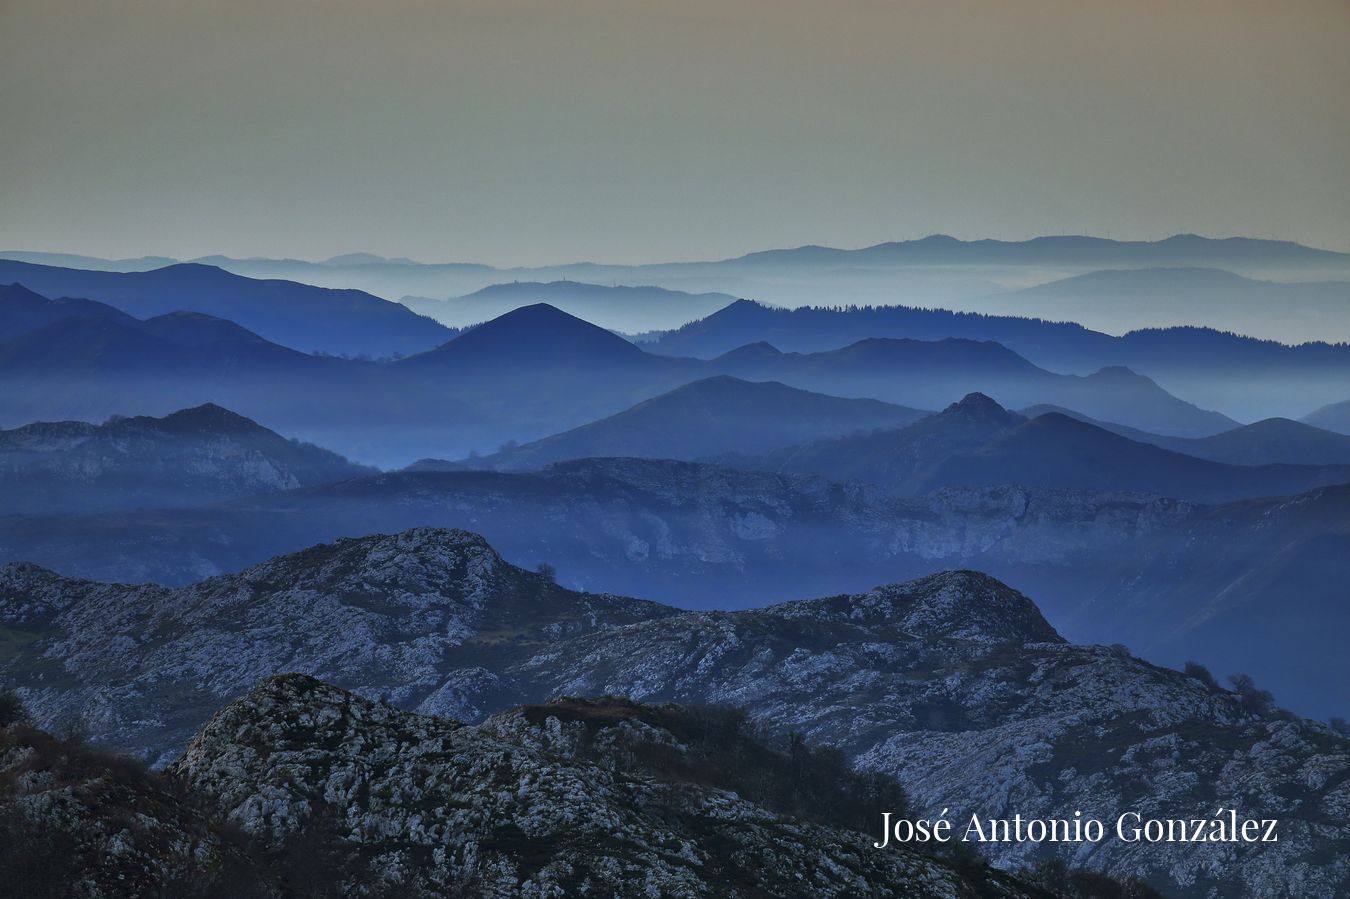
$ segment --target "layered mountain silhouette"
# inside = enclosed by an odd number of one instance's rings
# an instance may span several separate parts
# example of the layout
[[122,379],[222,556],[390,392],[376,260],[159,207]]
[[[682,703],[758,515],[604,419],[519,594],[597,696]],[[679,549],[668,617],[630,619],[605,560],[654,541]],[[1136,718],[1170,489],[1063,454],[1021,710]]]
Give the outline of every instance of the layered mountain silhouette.
[[1164,387],[1202,405],[1244,419],[1295,415],[1350,397],[1350,346],[1320,343],[1293,346],[1200,327],[1149,328],[1114,337],[1076,324],[1008,315],[991,315],[901,306],[776,308],[743,299],[703,319],[668,333],[648,345],[654,352],[710,359],[749,343],[764,342],[786,352],[815,353],[838,349],[868,338],[884,337],[930,341],[952,338],[998,342],[1039,366],[1055,372],[1089,374],[1105,366],[1124,366],[1158,381]]
[[621,337],[544,303],[519,308],[475,328],[434,350],[404,359],[389,367],[400,376],[439,386],[505,424],[501,441],[542,437],[616,412],[702,375],[702,366],[694,360],[674,359],[647,353]]
[[491,285],[467,295],[441,300],[422,297],[403,297],[400,302],[417,312],[453,327],[465,327],[497,317],[523,306],[545,303],[602,327],[629,333],[674,328],[712,313],[736,299],[724,293],[691,293],[650,286],[603,285],[569,280],[548,282],[515,281]]
[[42,329],[57,322],[72,318],[99,318],[128,323],[134,322],[133,318],[113,307],[90,300],[76,299],[65,299],[51,300],[28,289],[21,284],[0,285],[0,342],[8,341]]
[[[587,262],[543,267],[502,269],[471,263],[421,263],[357,253],[318,262],[289,259],[206,257],[194,260],[252,278],[282,279],[331,288],[355,288],[386,298],[463,296],[501,283],[579,281],[595,284],[644,285],[696,294],[715,292],[795,306],[832,302],[890,304],[898,301],[994,311],[1009,283],[1020,285],[1104,269],[1143,268],[1218,268],[1251,277],[1299,280],[1350,280],[1350,256],[1286,242],[1246,239],[1210,239],[1189,234],[1156,241],[1121,241],[1073,235],[1046,237],[1025,241],[964,241],[937,235],[922,239],[882,244],[857,250],[816,247],[774,250],[726,260],[638,265],[607,265]],[[80,268],[127,268],[127,261],[45,259],[19,253],[27,259]],[[1272,310],[1266,324],[1278,329],[1280,316]],[[1053,368],[1049,360],[1033,360]]]
[[1060,375],[1041,369],[999,343],[951,338],[934,341],[870,337],[838,350],[807,354],[779,353],[763,342],[733,351],[708,362],[708,368],[752,380],[777,380],[801,388],[839,396],[868,397],[918,408],[940,408],[970,392],[987,391],[1006,406],[1017,407],[1036,404],[1031,398],[1079,409],[1088,414],[1159,433],[1203,437],[1236,426],[1237,422],[1174,397],[1150,379],[1122,367],[1107,367],[1086,376]]
[[1350,280],[1278,282],[1245,278],[1231,272],[1210,268],[1152,268],[1148,269],[1113,269],[1093,272],[1020,290],[1001,298],[998,304],[1011,312],[1055,320],[1074,321],[1094,329],[1118,334],[1138,329],[1188,325],[1208,326],[1242,334],[1258,334],[1293,344],[1317,341],[1345,342],[1350,339]]
[[[315,357],[284,348],[237,324],[199,313],[177,312],[145,321],[102,314],[64,316],[53,304],[50,323],[0,343],[0,372],[7,375],[3,425],[53,418],[102,419],[117,413],[159,414],[208,401],[221,403],[261,422],[366,461],[400,465],[421,457],[452,457],[558,433],[613,414],[686,383],[721,373],[845,397],[878,399],[904,406],[936,408],[991,383],[1000,384],[1001,401],[1014,406],[1048,403],[1068,406],[1098,417],[1164,433],[1203,435],[1229,429],[1234,422],[1176,399],[1145,378],[1112,368],[1084,377],[1053,375],[994,343],[867,340],[828,354],[783,354],[755,345],[707,362],[650,354],[617,335],[542,303],[517,309],[428,351],[386,365]],[[40,300],[24,293],[22,307],[41,307]],[[25,328],[39,324],[28,313]]]
[[1350,435],[1350,400],[1329,404],[1316,410],[1302,419],[1303,423],[1344,435]]
[[922,493],[944,487],[1004,484],[1104,491],[1135,491],[1204,502],[1223,502],[1247,497],[1301,492],[1319,486],[1350,481],[1350,466],[1231,465],[1197,458],[1132,439],[1056,411],[1027,418],[1007,410],[983,394],[972,394],[941,412],[905,428],[841,438],[772,452],[750,463],[763,468],[867,481],[902,494]]
[[[1195,807],[1281,808],[1278,843],[1153,843],[1145,853],[1113,840],[1097,846],[1095,867],[1116,876],[1139,876],[1183,896],[1206,896],[1210,880],[1175,875],[1196,865],[1270,894],[1297,877],[1302,895],[1334,898],[1350,879],[1350,861],[1333,852],[1348,836],[1334,811],[1350,749],[1346,738],[1197,677],[1149,665],[1114,647],[1073,645],[1058,635],[1027,596],[986,575],[957,570],[859,592],[732,613],[687,613],[647,602],[562,589],[545,576],[509,565],[476,534],[420,529],[328,544],[177,591],[72,581],[28,564],[0,567],[0,626],[24,635],[0,661],[41,725],[56,729],[73,720],[95,722],[92,738],[161,762],[179,758],[170,771],[233,811],[257,809],[239,820],[265,833],[269,813],[281,820],[316,813],[303,799],[324,783],[350,783],[358,763],[372,788],[333,791],[355,799],[345,820],[366,841],[399,829],[403,774],[434,794],[456,777],[455,757],[474,773],[449,793],[495,807],[491,792],[501,790],[513,809],[525,789],[536,815],[552,786],[574,783],[567,770],[526,777],[530,764],[574,765],[592,738],[646,759],[631,740],[652,740],[681,713],[668,706],[664,720],[622,701],[569,702],[492,717],[494,711],[559,695],[623,695],[647,703],[740,704],[768,733],[832,745],[857,762],[903,782],[917,804],[984,814],[989,795],[1013,783],[1027,815],[1049,816],[1052,808],[1148,807],[1159,817],[1195,817]],[[1014,869],[1041,848],[1011,841],[984,845],[994,863]],[[576,802],[609,801],[611,777],[559,789]],[[403,710],[485,723],[465,731],[368,701],[377,695]],[[634,732],[578,733],[592,717],[635,721]],[[645,763],[630,760],[620,781],[636,785]],[[424,815],[460,815],[462,803],[442,803]],[[296,675],[265,681],[279,672],[309,673],[345,690]],[[1048,847],[1070,855],[1073,843]],[[763,777],[778,770],[766,757]],[[61,679],[44,676],[56,663]]]
[[1199,458],[1236,465],[1350,465],[1350,436],[1284,418],[1267,419],[1204,438],[1186,438],[1161,435],[1091,418],[1073,410],[1051,406],[1036,406],[1021,411],[1028,418],[1047,413],[1057,412],[1142,443],[1148,443]]
[[29,515],[197,505],[236,497],[323,484],[372,473],[331,452],[311,445],[290,441],[248,419],[211,403],[157,418],[139,417],[113,419],[99,426],[75,421],[36,423],[0,432],[0,514]]
[[[115,415],[164,415],[178,409],[210,402],[226,406],[268,426],[366,460],[382,460],[393,446],[410,448],[420,439],[424,449],[458,444],[480,419],[435,386],[395,377],[380,365],[307,355],[266,341],[232,323],[195,313],[177,313],[143,322],[79,316],[66,319],[0,344],[0,425],[15,427],[37,420],[70,419],[98,422]],[[437,420],[449,413],[450,421]]]
[[881,428],[895,428],[912,422],[928,413],[867,399],[844,399],[791,388],[776,382],[755,383],[728,376],[716,376],[687,384],[607,418],[477,460],[476,464],[505,471],[536,468],[556,462],[591,457],[630,457],[695,460],[738,454],[754,454],[810,441]]
[[231,320],[271,341],[304,351],[380,357],[413,353],[428,349],[453,337],[455,332],[405,307],[356,290],[323,289],[289,281],[249,279],[205,264],[179,264],[142,272],[114,272],[73,269],[0,259],[0,284],[21,283],[40,294],[51,297],[79,297],[100,301],[141,319],[179,311],[199,312]]
[[731,261],[743,264],[837,265],[841,264],[994,265],[1031,265],[1073,267],[1095,267],[1114,264],[1138,266],[1256,265],[1270,267],[1328,264],[1340,266],[1350,263],[1350,255],[1308,247],[1294,242],[1241,238],[1208,238],[1192,234],[1179,234],[1157,241],[1123,241],[1079,235],[1044,236],[1021,241],[983,239],[967,241],[939,234],[916,240],[889,242],[854,250],[814,246],[751,253]]

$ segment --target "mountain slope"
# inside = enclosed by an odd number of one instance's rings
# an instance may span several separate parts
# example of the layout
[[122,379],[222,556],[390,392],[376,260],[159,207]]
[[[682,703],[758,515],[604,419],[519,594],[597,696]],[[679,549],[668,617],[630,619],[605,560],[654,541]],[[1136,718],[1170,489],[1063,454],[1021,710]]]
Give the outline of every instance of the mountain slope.
[[1350,435],[1350,400],[1329,404],[1316,410],[1302,419],[1303,423],[1344,435]]
[[806,354],[774,352],[764,343],[732,351],[706,363],[709,369],[751,380],[777,380],[795,387],[839,396],[868,397],[919,408],[940,408],[971,392],[987,392],[1008,408],[1050,403],[1078,409],[1095,416],[1157,432],[1189,436],[1204,436],[1234,427],[1237,423],[1218,413],[1203,410],[1168,393],[1151,380],[1121,367],[1106,367],[1086,376],[1059,375],[1040,368],[999,343],[952,338],[932,341],[870,337],[837,350]]
[[1256,334],[1293,344],[1315,341],[1350,341],[1350,281],[1277,282],[1247,278],[1219,269],[1190,268],[1106,269],[1023,289],[1000,298],[998,305],[1013,312],[1051,319],[1076,321],[1090,328],[1118,334],[1145,327],[1158,328],[1185,325],[1202,325],[1245,334]]
[[1049,486],[1101,491],[1122,490],[1138,491],[1204,502],[1225,502],[1254,496],[1291,494],[1350,480],[1350,466],[1236,466],[1199,459],[1150,445],[1138,443],[1059,413],[1048,413],[1017,426],[964,457],[950,459],[931,474],[928,486],[967,486],[1008,482],[1034,486]]
[[[784,351],[819,354],[875,337],[932,341],[950,338],[998,342],[1039,366],[1055,372],[1085,375],[1107,366],[1122,366],[1152,378],[1169,390],[1207,407],[1247,420],[1277,416],[1295,417],[1350,396],[1350,345],[1313,343],[1292,346],[1207,328],[1190,327],[1150,328],[1115,337],[1074,324],[1023,317],[887,305],[876,306],[776,308],[745,300],[667,334],[648,346],[655,352],[710,359],[749,343],[765,341]],[[989,390],[990,384],[970,388]]]
[[1084,591],[1082,605],[1063,616],[1064,626],[1079,630],[1086,624],[1104,633],[1109,632],[1164,664],[1198,657],[1222,673],[1247,672],[1280,697],[1306,696],[1305,706],[1318,714],[1346,716],[1345,674],[1332,661],[1343,657],[1343,636],[1350,627],[1350,607],[1345,600],[1346,560],[1350,558],[1350,486],[1334,486],[1291,497],[1255,500],[1204,510],[1166,532],[1148,536]]
[[[667,894],[755,898],[768,885],[779,896],[1049,897],[1038,889],[985,866],[951,864],[910,851],[866,852],[859,817],[886,798],[903,798],[899,788],[863,790],[881,782],[850,773],[833,754],[799,746],[791,756],[765,744],[733,717],[628,703],[572,701],[512,710],[479,727],[401,712],[298,674],[268,679],[214,716],[168,773],[146,771],[130,760],[25,725],[0,726],[0,874],[27,896],[225,896],[354,895],[377,890],[412,897],[520,895],[533,889],[564,890],[581,878],[617,898]],[[758,761],[763,798],[738,798],[700,756],[729,750],[689,730],[712,722],[730,750]],[[359,782],[362,788],[340,797],[329,789],[337,781]],[[825,802],[801,805],[813,792]]]
[[515,423],[510,438],[533,440],[613,414],[703,375],[698,362],[648,354],[625,339],[544,303],[519,308],[467,331],[437,349],[393,363],[389,369],[397,375],[436,383],[486,415]]
[[0,287],[0,343],[40,330],[61,320],[78,317],[91,318],[103,318],[128,324],[135,320],[113,307],[89,300],[69,299],[51,300],[32,291],[19,284],[13,284]]
[[936,414],[921,419],[906,427],[862,435],[855,435],[777,450],[756,459],[745,460],[747,464],[771,470],[822,475],[827,470],[832,478],[845,481],[863,481],[884,486],[897,494],[908,495],[920,493],[934,484],[934,471],[949,459],[973,452],[1024,421],[1022,417],[1005,409],[983,394],[973,393]]
[[1241,238],[1207,238],[1192,234],[1179,234],[1157,241],[1123,241],[1079,235],[1050,235],[1019,241],[983,239],[967,241],[940,234],[915,240],[890,242],[854,250],[812,246],[752,253],[729,261],[745,264],[898,264],[1049,265],[1075,267],[1095,267],[1115,263],[1154,266],[1242,264],[1260,266],[1350,265],[1350,254],[1308,247],[1294,242]]
[[[588,727],[576,718],[577,703],[520,710],[477,727],[400,712],[299,675],[267,680],[215,716],[170,771],[250,834],[272,843],[324,824],[317,807],[335,783],[361,783],[361,789],[324,802],[333,812],[332,840],[355,856],[334,879],[343,894],[373,883],[395,884],[401,896],[442,896],[464,890],[480,896],[569,895],[575,891],[617,897],[675,896],[890,897],[1031,896],[1037,892],[1005,875],[976,867],[967,872],[913,852],[869,853],[863,833],[790,819],[724,791],[677,777],[653,777],[626,760],[626,753],[662,752],[675,763],[697,752],[674,733],[640,719],[660,721],[659,712],[629,705],[581,707],[633,716]],[[588,731],[597,738],[585,752]]]
[[372,473],[324,449],[288,440],[250,420],[209,403],[160,418],[138,417],[113,419],[100,426],[79,422],[39,422],[0,433],[0,514],[21,514],[41,510],[47,514],[203,504],[235,497],[327,483]]
[[944,488],[1002,484],[1100,491],[1133,491],[1207,502],[1298,492],[1328,484],[1350,481],[1350,466],[1235,466],[1195,458],[1148,443],[1140,443],[1087,422],[1053,411],[1028,419],[1008,411],[983,394],[973,394],[943,411],[904,428],[844,437],[771,452],[744,463],[773,470],[866,481],[906,496]]
[[537,473],[402,471],[200,509],[0,519],[0,559],[27,559],[73,575],[126,582],[188,583],[213,574],[238,571],[272,556],[345,535],[397,531],[422,526],[471,528],[482,533],[519,565],[551,564],[567,586],[631,593],[698,608],[744,607],[771,599],[855,589],[958,565],[1006,573],[1020,582],[1046,586],[1069,578],[1070,588],[1045,597],[1051,612],[1058,602],[1078,603],[1080,586],[1142,534],[1157,531],[1195,512],[1189,503],[1137,495],[1101,495],[1010,487],[953,489],[918,498],[896,499],[862,485],[664,460],[600,459],[558,464]]
[[418,352],[435,346],[454,336],[455,332],[400,305],[356,290],[331,290],[287,281],[250,279],[206,265],[178,264],[143,272],[113,272],[62,268],[0,259],[0,283],[21,282],[42,295],[85,297],[110,305],[141,319],[178,311],[198,312],[231,320],[273,342],[308,352],[321,351],[336,354],[383,356]]
[[924,416],[924,412],[866,399],[843,399],[794,389],[775,382],[754,383],[727,376],[716,376],[685,385],[602,420],[484,458],[478,464],[500,470],[521,470],[567,460],[591,457],[632,457],[695,460],[730,454],[752,454],[807,441],[879,428],[898,427]]
[[390,366],[304,354],[268,341],[234,323],[199,313],[177,312],[142,321],[123,316],[116,318],[77,316],[60,319],[47,326],[0,344],[0,426],[16,427],[36,420],[74,419],[98,422],[114,415],[164,415],[178,409],[209,403],[226,406],[268,426],[364,460],[396,464],[452,448],[461,452],[498,443],[517,432],[512,422],[493,426],[433,378],[409,378]]
[[1334,624],[1344,612],[1346,490],[1337,486],[1286,498],[1244,501],[1211,508],[1143,495],[1009,487],[948,488],[917,498],[890,498],[866,486],[688,463],[628,459],[569,462],[536,473],[396,472],[204,508],[58,516],[33,514],[0,519],[0,560],[30,560],[70,575],[122,582],[190,583],[341,536],[424,527],[460,527],[482,532],[511,562],[531,568],[548,562],[563,586],[640,595],[693,608],[744,608],[768,601],[851,591],[955,567],[979,568],[1035,596],[1048,619],[1074,641],[1125,642],[1149,659],[1175,665],[1192,658],[1225,675],[1243,670],[1277,691],[1281,701],[1306,714],[1347,717],[1342,685],[1350,675]]
[[1267,419],[1202,438],[1188,438],[1160,435],[1096,419],[1062,407],[1036,406],[1021,411],[1028,419],[1052,412],[1060,413],[1138,442],[1151,444],[1201,459],[1236,465],[1350,465],[1350,437],[1300,422],[1279,418]]
[[[28,565],[0,568],[0,622],[26,637],[0,664],[0,677],[17,686],[42,723],[78,716],[97,723],[97,736],[168,760],[223,699],[244,694],[253,680],[276,671],[310,672],[368,697],[384,694],[401,707],[480,720],[491,710],[558,695],[627,695],[640,700],[740,704],[774,733],[798,732],[900,778],[920,808],[951,808],[954,815],[1053,817],[1068,807],[1106,818],[1143,807],[1158,817],[1196,817],[1222,804],[1279,817],[1281,840],[1270,844],[1098,844],[1088,864],[1116,875],[1139,874],[1174,895],[1199,897],[1235,883],[1263,896],[1296,878],[1303,896],[1335,897],[1350,879],[1350,861],[1332,851],[1350,836],[1336,812],[1350,797],[1350,742],[1323,727],[1245,704],[1243,697],[1106,647],[1073,646],[1059,638],[1028,598],[983,574],[950,572],[870,591],[737,613],[686,613],[638,601],[575,593],[506,564],[477,537],[460,532],[417,531],[316,547],[227,578],[176,591],[69,581]],[[346,770],[360,741],[384,720],[411,728],[413,736],[376,759],[445,751],[438,727],[328,691],[320,705],[338,713],[289,714],[290,701],[264,684],[263,693],[217,718],[180,768],[253,828],[285,828],[285,815],[269,816],[249,796],[252,782],[301,753],[319,765],[313,776]],[[1005,866],[1075,846],[988,842],[979,847]],[[325,758],[307,750],[319,731],[322,745],[350,747]],[[487,727],[519,735],[522,722],[499,719]],[[302,799],[309,775],[300,774],[290,799]]]
[[547,304],[540,303],[517,308],[465,332],[457,338],[434,349],[402,361],[399,366],[406,368],[435,368],[450,372],[472,365],[489,365],[501,371],[508,371],[523,365],[550,365],[568,362],[583,355],[590,363],[603,367],[618,367],[645,358],[645,354],[630,342],[599,327]]
[[733,297],[723,293],[691,293],[650,286],[603,285],[564,280],[550,282],[514,281],[491,285],[469,294],[444,300],[405,296],[399,301],[417,312],[453,327],[463,327],[479,323],[527,305],[545,303],[604,328],[633,333],[676,327],[711,313],[734,301]]

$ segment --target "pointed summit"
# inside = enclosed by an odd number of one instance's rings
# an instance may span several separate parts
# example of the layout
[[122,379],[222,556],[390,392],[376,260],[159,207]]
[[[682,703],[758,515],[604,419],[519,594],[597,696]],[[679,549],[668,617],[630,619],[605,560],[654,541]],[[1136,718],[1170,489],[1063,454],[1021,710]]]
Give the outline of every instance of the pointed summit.
[[157,419],[147,417],[122,421],[158,422],[163,430],[180,433],[195,432],[222,433],[240,433],[245,432],[272,433],[251,419],[211,402],[207,402],[198,406],[182,409]]
[[409,358],[404,364],[415,365],[489,362],[506,366],[563,362],[583,359],[592,365],[610,360],[625,361],[643,357],[643,351],[625,339],[548,304],[541,303],[518,308],[471,329],[434,350]]
[[744,362],[757,360],[772,359],[783,355],[781,351],[768,342],[763,340],[747,344],[727,352],[716,358],[716,362],[722,363],[733,362]]
[[959,419],[972,422],[982,422],[1004,427],[1010,427],[1019,423],[1023,420],[1022,416],[1008,410],[986,394],[979,392],[972,392],[944,409],[938,416],[951,419]]

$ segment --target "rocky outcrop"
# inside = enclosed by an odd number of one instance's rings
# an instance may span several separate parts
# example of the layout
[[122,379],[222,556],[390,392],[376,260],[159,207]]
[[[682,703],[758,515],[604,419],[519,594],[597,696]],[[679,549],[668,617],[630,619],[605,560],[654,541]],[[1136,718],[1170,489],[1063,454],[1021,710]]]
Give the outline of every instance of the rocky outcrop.
[[1133,659],[1123,648],[1072,645],[1055,633],[1031,600],[987,575],[959,570],[869,591],[742,612],[690,613],[636,600],[574,592],[504,563],[482,539],[466,532],[421,530],[323,545],[231,576],[175,591],[73,582],[25,565],[0,569],[0,678],[15,685],[45,723],[80,721],[91,734],[167,763],[213,711],[266,675],[298,670],[403,708],[479,722],[495,710],[561,695],[624,695],[640,701],[738,705],[775,732],[796,731],[902,780],[918,812],[969,817],[1092,815],[1110,820],[1128,810],[1159,817],[1212,816],[1220,807],[1281,822],[1276,844],[986,844],[979,847],[1008,869],[1054,853],[1092,870],[1145,876],[1171,895],[1223,898],[1234,882],[1267,896],[1297,882],[1300,896],[1337,896],[1350,885],[1350,858],[1337,849],[1350,839],[1350,743],[1323,726],[1261,707],[1201,679]]
[[333,482],[370,473],[370,469],[350,463],[341,456],[312,445],[295,442],[215,404],[209,403],[161,417],[116,417],[99,426],[79,421],[39,422],[0,432],[0,512],[31,515],[163,507],[180,507]]
[[176,782],[147,771],[136,763],[23,725],[0,728],[0,890],[16,897],[84,897],[88,899],[118,899],[131,896],[222,897],[249,899],[276,895],[265,886],[267,876],[247,841],[217,813],[185,794]]
[[[568,895],[719,897],[915,897],[1030,896],[1038,892],[991,870],[962,870],[910,851],[876,852],[862,833],[787,819],[727,791],[630,773],[602,747],[585,760],[567,748],[581,725],[546,713],[531,722],[520,712],[476,726],[398,711],[300,675],[273,678],[215,715],[168,773],[267,845],[281,845],[298,833],[323,827],[346,852],[343,868],[332,873],[342,894],[394,892],[402,896],[544,897]],[[680,751],[677,736],[648,727],[648,737]]]

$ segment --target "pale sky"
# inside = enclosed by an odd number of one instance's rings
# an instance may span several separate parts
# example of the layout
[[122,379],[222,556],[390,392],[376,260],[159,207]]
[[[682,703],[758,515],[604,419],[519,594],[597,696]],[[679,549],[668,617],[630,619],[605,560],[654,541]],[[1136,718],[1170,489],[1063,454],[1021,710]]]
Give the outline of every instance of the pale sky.
[[756,249],[812,243],[857,246],[936,233],[1014,239],[1052,232],[1148,239],[1178,232],[1284,238],[1350,251],[1350,0],[1064,0],[751,2],[555,0],[0,0],[0,248],[75,252],[106,256],[230,254],[320,258],[353,250],[442,261],[539,264],[575,261],[636,262],[725,257]]

